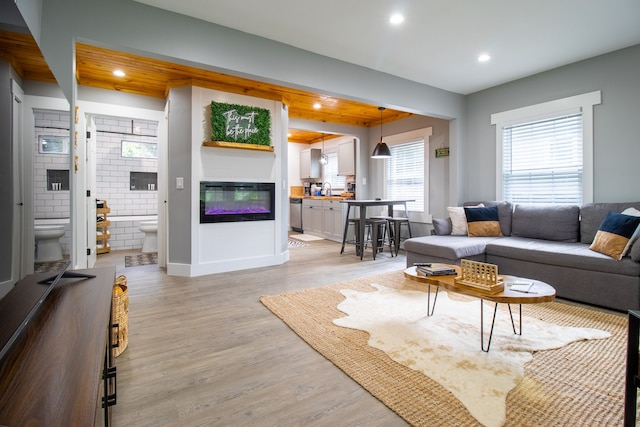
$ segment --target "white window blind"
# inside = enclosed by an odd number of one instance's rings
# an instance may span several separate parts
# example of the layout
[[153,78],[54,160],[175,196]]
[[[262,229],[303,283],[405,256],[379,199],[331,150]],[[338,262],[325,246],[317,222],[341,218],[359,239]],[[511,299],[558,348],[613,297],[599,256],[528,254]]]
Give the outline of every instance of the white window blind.
[[338,190],[342,191],[345,187],[345,176],[338,176],[338,162],[337,153],[326,153],[328,157],[329,163],[323,166],[323,183],[330,182],[332,190]]
[[386,187],[386,196],[390,199],[412,199],[416,201],[407,203],[408,211],[424,212],[424,186],[425,182],[424,169],[424,140],[407,143],[399,144],[390,146],[391,158],[387,160]]
[[578,113],[544,120],[503,127],[503,199],[516,203],[542,203],[581,204],[583,192],[583,161],[582,114]]

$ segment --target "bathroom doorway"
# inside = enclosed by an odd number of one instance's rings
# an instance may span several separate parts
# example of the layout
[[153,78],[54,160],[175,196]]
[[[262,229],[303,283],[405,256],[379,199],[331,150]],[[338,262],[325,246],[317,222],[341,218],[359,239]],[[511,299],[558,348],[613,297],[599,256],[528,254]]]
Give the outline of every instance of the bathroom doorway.
[[155,255],[159,267],[166,267],[165,211],[166,199],[167,126],[164,111],[160,111],[78,101],[78,105],[81,112],[79,129],[84,129],[87,143],[86,182],[91,195],[85,203],[87,245],[96,249],[93,254],[87,256],[87,266],[104,265],[101,259],[112,259],[113,254],[122,254],[123,258],[131,252],[140,252],[145,234],[139,228],[140,223],[152,219],[157,221],[157,251]]

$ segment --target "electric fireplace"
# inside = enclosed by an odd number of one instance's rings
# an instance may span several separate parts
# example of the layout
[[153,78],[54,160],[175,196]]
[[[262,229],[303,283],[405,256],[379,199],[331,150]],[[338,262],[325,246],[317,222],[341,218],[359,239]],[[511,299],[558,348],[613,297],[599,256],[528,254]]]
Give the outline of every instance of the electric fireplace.
[[275,220],[275,183],[222,182],[200,182],[200,223],[236,222],[245,221],[254,221]]

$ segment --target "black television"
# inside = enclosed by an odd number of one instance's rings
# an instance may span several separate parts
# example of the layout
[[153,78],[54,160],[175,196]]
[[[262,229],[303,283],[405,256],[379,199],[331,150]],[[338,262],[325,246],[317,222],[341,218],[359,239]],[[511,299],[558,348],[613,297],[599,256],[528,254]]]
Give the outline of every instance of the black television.
[[36,314],[48,296],[62,278],[92,278],[96,275],[75,272],[66,270],[69,264],[68,264],[56,274],[39,281],[37,283],[46,286],[46,289],[30,309],[26,315],[21,321],[13,333],[7,338],[5,342],[0,342],[1,347],[0,352],[0,361],[2,361],[6,355],[11,349],[16,340],[17,340]]

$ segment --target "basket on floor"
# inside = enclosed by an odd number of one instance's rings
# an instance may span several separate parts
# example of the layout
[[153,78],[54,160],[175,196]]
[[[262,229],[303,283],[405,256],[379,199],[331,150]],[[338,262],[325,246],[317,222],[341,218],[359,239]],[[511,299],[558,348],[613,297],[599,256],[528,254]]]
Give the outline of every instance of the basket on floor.
[[114,356],[117,357],[125,350],[128,344],[128,316],[129,302],[127,280],[126,276],[122,275],[116,278],[114,285],[112,297],[112,321],[114,326],[112,329],[112,341],[115,346],[114,351]]

